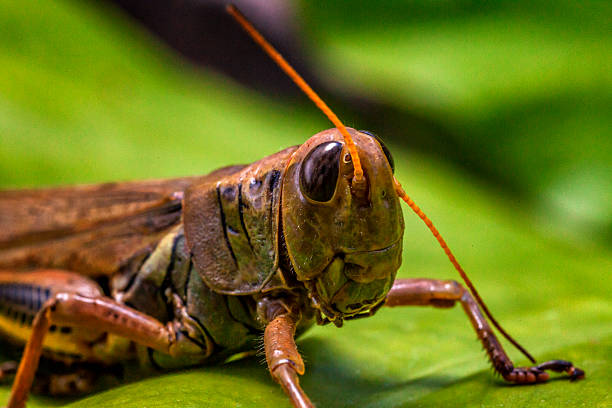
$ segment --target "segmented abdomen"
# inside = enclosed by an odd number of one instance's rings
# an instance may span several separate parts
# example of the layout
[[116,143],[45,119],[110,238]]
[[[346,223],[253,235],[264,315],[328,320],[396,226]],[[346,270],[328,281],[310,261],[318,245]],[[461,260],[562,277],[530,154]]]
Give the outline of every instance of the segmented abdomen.
[[21,283],[0,283],[0,315],[12,320],[16,324],[30,326],[37,311],[41,308],[43,303],[49,298],[51,293],[50,289],[36,285]]
[[[96,283],[86,278],[73,273],[57,270],[41,270],[25,272],[0,270],[0,337],[17,345],[24,345],[29,338],[33,321],[36,314],[55,293],[64,292],[79,293],[88,296],[99,296],[102,292]],[[90,344],[102,335],[98,333],[75,329],[71,327],[51,325],[44,343],[45,347],[44,352],[47,357],[67,362],[84,361],[99,361],[92,352]]]

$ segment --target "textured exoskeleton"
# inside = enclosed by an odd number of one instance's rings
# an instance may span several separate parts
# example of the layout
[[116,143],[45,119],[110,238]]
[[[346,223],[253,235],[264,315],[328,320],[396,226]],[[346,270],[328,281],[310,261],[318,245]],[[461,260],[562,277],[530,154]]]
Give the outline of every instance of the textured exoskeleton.
[[[25,349],[19,365],[11,361],[0,365],[0,379],[16,373],[8,408],[23,408],[33,383],[37,390],[59,395],[91,390],[97,373],[133,358],[150,367],[171,369],[218,361],[240,351],[256,348],[253,340],[263,333],[268,370],[297,408],[313,407],[297,378],[306,371],[293,338],[315,323],[342,325],[345,320],[373,315],[381,307],[411,305],[449,307],[460,301],[496,371],[508,381],[519,383],[543,382],[549,378],[545,370],[566,371],[573,380],[585,374],[569,362],[557,359],[532,367],[514,367],[485,318],[485,313],[501,333],[533,360],[496,322],[431,221],[408,197],[394,176],[392,156],[376,134],[347,128],[232,6],[228,10],[333,121],[336,127],[314,135],[301,146],[291,147],[246,166],[230,166],[201,177],[51,189],[0,192],[0,340]],[[456,282],[425,279],[394,279],[401,262],[403,228],[400,197],[424,220],[469,287],[469,291]],[[40,359],[55,364],[56,372],[36,374]]]

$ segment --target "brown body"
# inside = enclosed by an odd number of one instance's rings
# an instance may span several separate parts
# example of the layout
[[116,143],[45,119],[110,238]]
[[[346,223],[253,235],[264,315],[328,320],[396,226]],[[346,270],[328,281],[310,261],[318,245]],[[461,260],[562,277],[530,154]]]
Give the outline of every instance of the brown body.
[[[441,236],[423,212],[410,200],[393,175],[393,157],[375,134],[345,128],[339,119],[233,6],[228,10],[337,126],[313,136],[301,146],[287,149],[252,164],[221,169],[206,176],[181,179],[0,193],[0,334],[5,341],[25,346],[7,408],[23,408],[42,355],[76,371],[49,376],[45,385],[48,392],[60,394],[88,390],[92,385],[82,376],[83,364],[111,364],[138,356],[144,362],[158,368],[174,368],[198,364],[256,345],[249,342],[263,332],[266,358],[271,375],[281,385],[295,407],[308,408],[314,406],[297,381],[306,370],[293,338],[314,322],[342,324],[344,320],[373,315],[380,307],[413,305],[448,307],[461,302],[495,370],[508,381],[526,384],[548,380],[545,370],[566,371],[573,380],[585,374],[568,361],[556,360],[531,367],[514,367],[482,313],[481,308],[503,335],[516,344],[494,320]],[[403,227],[400,197],[424,220],[468,285],[470,292],[456,282],[425,279],[394,279],[401,262]],[[15,370],[16,363],[0,364],[0,380]]]
[[[166,323],[173,318],[167,309],[176,307],[173,297],[177,296],[189,315],[199,323],[203,334],[191,336],[201,344],[204,358],[223,350],[224,355],[247,346],[257,330],[264,330],[256,316],[257,302],[264,293],[284,290],[299,293],[287,283],[279,265],[280,206],[282,177],[289,158],[296,148],[290,148],[247,166],[234,166],[221,169],[206,176],[167,180],[119,183],[65,188],[0,192],[0,290],[5,289],[0,295],[0,333],[9,342],[25,344],[29,337],[34,316],[46,301],[59,293],[76,293],[87,297],[106,296]],[[45,341],[44,356],[67,363],[92,362],[109,364],[136,357],[134,353],[127,353],[128,345],[97,351],[106,340],[105,333],[54,328]],[[241,301],[227,300],[233,295],[241,296]],[[166,366],[163,362],[152,360],[156,366]]]
[[[254,293],[272,278],[278,268],[278,253],[280,186],[287,161],[295,148],[290,148],[247,166],[233,166],[221,169],[204,176],[164,180],[118,183],[60,188],[0,192],[0,269],[19,269],[54,268],[70,270],[95,278],[133,272],[166,234],[183,221],[183,209],[191,250],[196,256],[198,265],[206,272],[206,282],[218,292],[238,294]],[[271,285],[284,285],[275,279]]]
[[[155,368],[174,368],[220,360],[238,351],[255,347],[254,340],[265,330],[266,355],[271,373],[299,408],[312,405],[297,383],[297,375],[305,370],[292,338],[315,322],[342,325],[343,320],[371,315],[386,302],[388,306],[409,305],[451,306],[461,301],[496,370],[508,380],[522,383],[547,380],[545,369],[562,370],[581,375],[569,362],[557,361],[526,369],[514,368],[470,294],[457,283],[429,280],[393,280],[401,262],[403,220],[387,154],[376,137],[350,129],[359,151],[368,186],[356,190],[351,182],[354,168],[339,132],[333,128],[312,137],[305,145],[286,149],[247,166],[226,167],[203,177],[0,193],[0,333],[7,342],[26,346],[8,407],[23,407],[40,356],[67,366],[69,374],[39,376],[39,389],[58,394],[90,390],[94,379],[83,382],[83,364],[110,365],[136,358]],[[330,201],[312,200],[302,178],[315,151],[323,151],[323,160],[337,167]],[[315,182],[330,187],[327,179],[314,178]],[[0,378],[11,370],[0,368]],[[320,171],[330,173],[327,163]]]
[[[175,306],[173,296],[178,296],[188,315],[200,323],[203,334],[194,339],[207,345],[202,352],[208,357],[218,351],[238,350],[247,344],[253,329],[263,330],[264,326],[258,319],[256,303],[268,293],[276,297],[295,297],[302,305],[303,327],[310,325],[314,314],[308,295],[320,301],[324,312],[319,319],[335,318],[337,314],[358,314],[381,304],[390,288],[401,261],[403,222],[398,200],[391,192],[394,186],[381,180],[372,186],[368,204],[351,199],[351,188],[341,176],[334,199],[322,206],[311,202],[295,188],[299,165],[308,151],[318,144],[342,140],[335,128],[314,137],[303,146],[289,148],[249,165],[223,168],[206,176],[166,180],[109,184],[68,188],[0,192],[0,287],[4,279],[29,296],[40,291],[48,293],[33,307],[9,303],[0,330],[8,340],[26,343],[34,316],[46,300],[61,292],[104,295],[167,323],[173,314],[164,311]],[[67,330],[63,337],[59,333],[48,336],[46,356],[71,363],[78,361],[111,363],[134,356],[124,354],[127,346],[96,354],[83,345],[93,344],[91,332],[84,339],[79,331]],[[372,181],[381,178],[376,172],[390,173],[390,168],[376,169],[376,163],[386,159],[375,139],[351,130],[371,158],[362,162]],[[233,329],[234,324],[219,310],[212,311],[210,306],[232,296],[241,296],[241,314],[249,315],[244,330]],[[195,290],[180,285],[196,273],[201,284]],[[18,316],[10,325],[9,311],[24,308],[25,317]],[[176,257],[183,259],[184,266],[177,266]],[[309,235],[318,238],[307,241],[301,237]],[[364,299],[352,299],[355,292]],[[39,279],[37,286],[27,284]],[[105,342],[103,333],[95,333]],[[345,263],[347,272],[342,276]]]

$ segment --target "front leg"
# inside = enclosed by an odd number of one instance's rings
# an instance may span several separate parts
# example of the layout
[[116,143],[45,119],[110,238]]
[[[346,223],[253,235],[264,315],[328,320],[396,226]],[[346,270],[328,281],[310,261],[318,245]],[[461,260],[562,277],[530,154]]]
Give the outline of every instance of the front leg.
[[495,369],[507,381],[521,384],[543,382],[549,379],[549,374],[544,371],[549,370],[557,372],[566,372],[571,380],[583,378],[585,374],[583,370],[576,367],[570,362],[562,360],[554,360],[531,367],[515,367],[495,335],[471,294],[461,285],[454,281],[447,281],[427,279],[397,279],[387,297],[386,303],[388,307],[415,305],[442,307],[452,307],[456,301],[460,301]]
[[286,306],[279,304],[271,304],[267,309],[265,318],[269,322],[266,327],[264,335],[264,342],[266,358],[269,370],[272,376],[281,386],[290,399],[295,408],[313,408],[314,406],[299,384],[298,374],[302,375],[305,371],[304,363],[298,351],[294,339],[297,322],[299,321],[299,316],[287,310]]

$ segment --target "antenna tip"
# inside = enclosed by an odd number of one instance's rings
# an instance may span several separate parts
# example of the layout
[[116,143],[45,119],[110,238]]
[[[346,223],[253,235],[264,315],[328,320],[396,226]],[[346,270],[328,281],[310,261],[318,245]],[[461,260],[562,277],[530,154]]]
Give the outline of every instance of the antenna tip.
[[237,11],[237,9],[235,5],[231,3],[228,3],[226,6],[226,11],[229,13],[233,13]]

